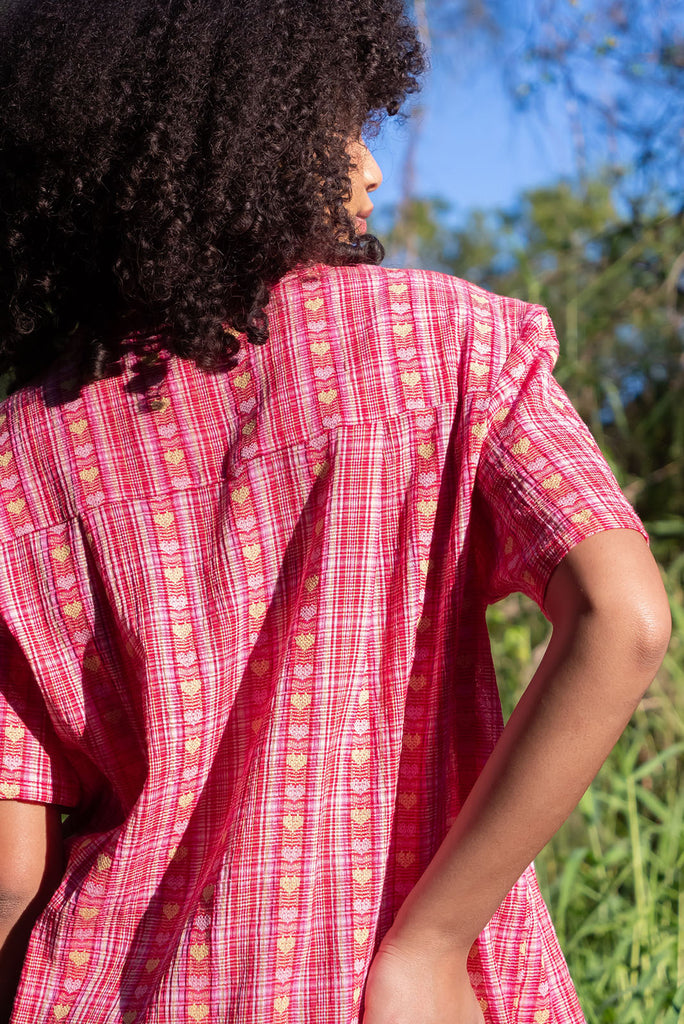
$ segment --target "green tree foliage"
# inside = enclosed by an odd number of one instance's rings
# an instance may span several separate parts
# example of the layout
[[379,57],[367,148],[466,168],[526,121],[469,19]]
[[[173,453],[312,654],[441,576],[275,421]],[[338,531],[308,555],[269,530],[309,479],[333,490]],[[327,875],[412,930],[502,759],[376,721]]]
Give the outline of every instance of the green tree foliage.
[[649,217],[621,212],[616,205],[613,180],[605,176],[576,186],[563,182],[527,193],[513,210],[488,213],[472,212],[462,226],[450,229],[445,220],[445,205],[418,200],[404,205],[400,221],[389,234],[390,258],[405,262],[411,237],[415,261],[462,276],[491,290],[548,306],[562,344],[557,376],[598,439],[627,492],[651,530],[662,558],[674,559],[681,548],[684,525],[684,215],[654,203]]

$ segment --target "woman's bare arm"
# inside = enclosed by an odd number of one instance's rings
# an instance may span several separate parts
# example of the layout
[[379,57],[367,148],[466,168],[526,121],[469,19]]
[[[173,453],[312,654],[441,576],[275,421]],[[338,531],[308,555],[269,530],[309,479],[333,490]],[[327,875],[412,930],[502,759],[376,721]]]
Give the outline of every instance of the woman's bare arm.
[[62,847],[59,809],[51,806],[15,801],[0,801],[0,1024],[6,1024],[10,1017],[12,1005],[31,930],[36,919],[59,882],[62,872]]
[[669,609],[657,567],[642,537],[634,531],[614,530],[589,538],[574,548],[557,568],[548,586],[546,608],[554,628],[547,652],[449,834],[402,907],[371,968],[367,985],[365,1024],[477,1024],[482,1019],[466,980],[465,962],[469,948],[519,876],[572,811],[617,740],[662,660],[670,633]]

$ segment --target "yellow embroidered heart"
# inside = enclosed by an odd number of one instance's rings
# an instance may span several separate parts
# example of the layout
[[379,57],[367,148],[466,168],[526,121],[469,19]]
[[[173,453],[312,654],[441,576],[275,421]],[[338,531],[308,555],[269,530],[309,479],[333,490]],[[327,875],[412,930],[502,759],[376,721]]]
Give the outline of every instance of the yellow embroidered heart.
[[199,692],[201,688],[201,680],[197,678],[183,680],[180,685],[181,691],[186,695],[192,697],[196,696]]
[[547,490],[554,490],[559,488],[562,482],[562,476],[560,473],[556,473],[545,479],[542,483],[543,488]]
[[192,633],[192,626],[190,622],[184,622],[180,623],[174,623],[172,627],[172,631],[177,638],[183,640],[187,639]]
[[280,880],[280,886],[288,895],[292,895],[300,886],[300,878],[297,876],[289,875],[287,876],[283,876]]
[[303,816],[298,814],[289,814],[284,817],[283,822],[286,829],[291,832],[298,831],[303,827]]

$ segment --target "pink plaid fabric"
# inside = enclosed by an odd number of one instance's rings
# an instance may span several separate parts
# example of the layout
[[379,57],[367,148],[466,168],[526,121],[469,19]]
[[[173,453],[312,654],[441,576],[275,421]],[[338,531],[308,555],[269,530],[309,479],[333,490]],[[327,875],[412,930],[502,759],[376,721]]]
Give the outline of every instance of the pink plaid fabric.
[[[377,268],[311,268],[288,275],[272,293],[269,344],[243,350],[236,369],[211,376],[174,357],[159,384],[153,339],[146,354],[128,352],[124,376],[90,385],[74,398],[68,367],[6,401],[0,413],[0,615],[3,623],[0,716],[1,795],[74,807],[65,878],[33,931],[12,1024],[197,1024],[353,1024],[359,1017],[364,981],[374,948],[451,823],[502,730],[501,714],[484,619],[486,603],[520,589],[542,604],[549,574],[568,550],[588,535],[611,528],[641,529],[591,437],[550,375],[557,344],[546,312],[437,274]],[[531,867],[522,877],[473,948],[470,973],[489,1024],[569,1024],[583,1019]]]

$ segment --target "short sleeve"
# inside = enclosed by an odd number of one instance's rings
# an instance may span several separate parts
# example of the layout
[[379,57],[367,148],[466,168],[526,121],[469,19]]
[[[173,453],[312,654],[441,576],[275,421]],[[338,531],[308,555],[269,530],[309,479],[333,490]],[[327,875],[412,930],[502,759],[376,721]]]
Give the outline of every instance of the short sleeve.
[[78,779],[56,735],[40,691],[21,648],[4,623],[0,621],[0,799],[12,799],[71,807],[77,804],[80,791]]
[[518,337],[509,352],[487,403],[480,403],[482,418],[474,427],[484,439],[477,471],[474,513],[479,508],[479,546],[484,553],[482,573],[486,598],[491,603],[517,590],[528,595],[543,609],[546,586],[553,570],[572,547],[589,536],[609,529],[624,528],[636,530],[646,536],[642,523],[622,493],[594,438],[552,375],[559,348],[548,313],[540,307],[529,307]]

